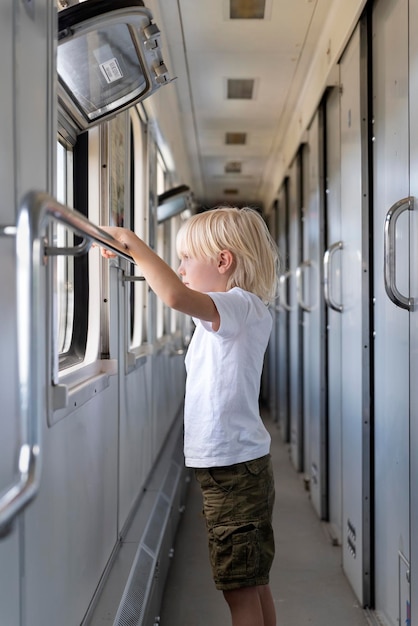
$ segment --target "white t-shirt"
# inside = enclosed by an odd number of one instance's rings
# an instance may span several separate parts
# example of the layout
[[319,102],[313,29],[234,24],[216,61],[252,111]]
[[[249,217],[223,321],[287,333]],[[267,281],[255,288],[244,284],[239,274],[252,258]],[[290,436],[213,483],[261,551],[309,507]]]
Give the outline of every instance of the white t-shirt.
[[185,430],[184,449],[186,466],[198,468],[230,465],[255,459],[270,453],[270,436],[260,417],[258,400],[264,355],[272,327],[272,317],[266,305],[253,294],[236,287],[226,292],[212,292],[208,294],[213,300],[220,315],[220,329],[214,332],[210,323],[195,319],[196,327],[185,360],[187,374],[185,408]]

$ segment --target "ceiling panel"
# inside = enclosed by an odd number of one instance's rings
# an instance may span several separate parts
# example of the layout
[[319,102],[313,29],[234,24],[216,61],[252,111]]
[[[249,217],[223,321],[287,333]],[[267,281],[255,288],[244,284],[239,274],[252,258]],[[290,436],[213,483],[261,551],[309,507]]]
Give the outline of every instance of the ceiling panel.
[[[225,196],[224,201],[263,205],[264,199],[260,196],[267,162],[274,157],[274,149],[280,142],[280,133],[284,132],[311,60],[320,30],[332,0],[267,0],[267,19],[229,19],[229,0],[152,0],[157,3],[164,22],[164,32],[172,62],[171,74],[178,76],[175,86],[179,101],[180,113],[192,156],[193,190],[198,201],[207,207],[223,200],[223,190],[231,180],[224,174],[225,164],[232,160],[243,160],[242,176],[234,175],[233,181],[240,193]],[[255,79],[254,100],[226,100],[228,78]],[[247,144],[243,146],[225,146],[225,132],[248,132]]]

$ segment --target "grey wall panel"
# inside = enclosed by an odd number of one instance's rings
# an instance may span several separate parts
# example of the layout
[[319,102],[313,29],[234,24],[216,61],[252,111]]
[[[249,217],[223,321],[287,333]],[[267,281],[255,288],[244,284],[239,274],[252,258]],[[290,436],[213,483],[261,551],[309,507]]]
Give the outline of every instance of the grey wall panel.
[[155,459],[166,437],[179,408],[183,398],[182,393],[184,389],[185,376],[184,375],[184,364],[183,360],[170,356],[170,344],[155,355],[152,375],[154,402],[153,423],[153,443],[154,457]]
[[[18,441],[17,382],[17,367],[16,356],[17,350],[16,303],[15,238],[0,237],[1,266],[0,271],[0,300],[2,332],[2,341],[0,353],[0,393],[2,409],[2,435],[0,439],[0,493],[12,483],[14,476]],[[0,225],[15,225],[15,182],[14,157],[15,149],[12,124],[15,93],[13,89],[13,64],[4,62],[0,68],[0,79],[3,86],[0,96],[0,108],[2,112],[0,119],[0,187],[2,191],[2,199],[0,211]],[[13,55],[13,2],[10,0],[0,5],[0,51],[2,59],[11,59]]]
[[30,625],[60,624],[67,626],[80,623],[82,619],[117,540],[118,414],[118,404],[117,377],[113,377],[108,388],[96,396],[77,411],[43,432],[45,456],[40,494],[25,514],[25,548],[24,557],[25,579],[25,613],[30,616]]
[[0,540],[0,604],[1,610],[0,617],[1,623],[7,626],[20,626],[20,574],[19,569],[20,557],[19,534],[19,522],[17,522],[13,530],[7,537]]
[[152,357],[147,357],[146,361],[138,368],[123,377],[120,399],[120,410],[121,414],[119,440],[120,453],[119,486],[120,499],[119,504],[119,529],[123,528],[138,497],[139,492],[151,470],[153,461],[153,448],[152,444],[153,424],[151,380]]
[[[327,317],[327,380],[328,416],[328,456],[329,478],[329,519],[334,537],[341,543],[342,509],[342,449],[341,386],[342,381],[341,368],[342,364],[341,343],[341,312],[328,306]],[[327,98],[326,105],[326,203],[326,247],[341,241],[341,201],[340,178],[340,88],[334,88]],[[337,250],[331,257],[329,270],[330,274],[329,278],[331,290],[330,296],[335,303],[342,303],[341,262],[341,251]]]
[[[9,121],[13,119],[14,103],[15,95],[13,90],[14,66],[11,62],[1,63],[0,72],[0,81],[3,87],[1,91],[0,100],[2,114],[0,118],[0,160],[1,164],[0,173],[0,187],[2,191],[2,201],[0,210],[1,224],[15,224],[15,200],[13,183],[15,175],[13,167],[16,147],[13,140],[13,125]],[[0,54],[2,59],[13,59],[13,8],[15,3],[11,0],[4,0],[0,6]]]
[[14,238],[0,238],[0,253],[2,261],[0,268],[1,323],[3,329],[7,329],[7,333],[2,333],[0,356],[0,381],[1,415],[0,460],[0,493],[12,484],[15,478],[18,447],[20,443],[19,412],[17,397],[17,382],[18,378],[17,363],[17,334],[16,311],[16,280],[15,255],[15,243]]
[[[0,355],[0,402],[1,406],[0,465],[0,494],[16,482],[16,468],[18,448],[20,444],[19,413],[17,398],[17,382],[18,378],[16,357],[17,351],[16,291],[15,246],[14,239],[0,238],[0,301],[2,333]],[[14,529],[11,535],[5,539],[0,539],[0,623],[15,625],[19,624],[20,607],[19,562],[20,564],[19,524],[15,523]]]
[[[387,212],[393,204],[408,195],[409,185],[408,70],[408,0],[380,0],[375,5],[373,13],[374,167],[374,260],[375,388],[375,523],[376,607],[390,624],[396,624],[399,617],[399,606],[404,603],[399,597],[399,563],[400,553],[409,560],[409,322],[409,312],[398,307],[389,299],[385,291],[383,269],[383,228]],[[409,290],[409,214],[407,210],[398,220],[396,231],[396,285],[401,293],[407,295]]]

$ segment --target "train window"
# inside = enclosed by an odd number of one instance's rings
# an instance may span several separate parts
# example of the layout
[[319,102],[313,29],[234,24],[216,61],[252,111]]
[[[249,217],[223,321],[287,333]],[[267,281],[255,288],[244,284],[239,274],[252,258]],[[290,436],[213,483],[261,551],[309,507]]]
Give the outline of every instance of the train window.
[[110,166],[108,170],[110,177],[110,195],[109,199],[111,218],[111,224],[122,227],[124,226],[129,227],[129,223],[126,223],[125,216],[125,174],[126,152],[126,120],[125,115],[119,115],[110,121],[109,126],[110,130],[109,137],[109,160]]
[[[191,214],[193,206],[193,198],[189,187],[185,185],[181,185],[169,189],[158,196],[158,201],[157,218],[159,225],[160,231],[165,233],[166,251],[165,249],[166,261],[176,270],[179,263],[176,250],[176,236],[183,220],[187,219]],[[168,310],[165,316],[165,325],[167,332],[181,334],[184,342],[187,341],[185,337],[188,332],[183,332],[184,326],[184,316],[173,310]]]
[[[86,348],[87,334],[88,269],[88,256],[75,257],[63,255],[56,257],[54,286],[55,300],[54,318],[55,322],[54,339],[59,362],[59,369],[64,369],[83,360]],[[88,140],[87,135],[81,137],[73,149],[58,141],[57,150],[57,200],[68,206],[73,206],[83,214],[87,215],[87,162]],[[75,235],[68,229],[60,225],[54,225],[52,231],[53,245],[59,247],[71,247],[77,245],[81,239]]]
[[[140,118],[137,110],[133,109],[131,115],[131,146],[130,161],[131,165],[130,176],[130,197],[131,227],[141,239],[148,242],[148,216],[145,203],[146,191],[146,156],[145,125]],[[129,283],[130,329],[130,349],[136,348],[147,341],[147,318],[148,288],[145,281],[133,281]],[[131,265],[130,270],[131,277],[140,277],[140,269],[135,265]]]

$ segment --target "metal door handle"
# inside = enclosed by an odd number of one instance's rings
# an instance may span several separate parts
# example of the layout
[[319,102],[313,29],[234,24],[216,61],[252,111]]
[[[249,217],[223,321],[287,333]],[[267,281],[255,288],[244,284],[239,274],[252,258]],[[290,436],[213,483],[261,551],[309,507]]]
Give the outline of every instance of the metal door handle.
[[343,305],[336,302],[332,295],[332,283],[331,279],[332,273],[331,271],[332,267],[332,260],[335,253],[339,250],[343,250],[343,245],[342,241],[338,241],[330,246],[325,252],[324,257],[323,263],[324,271],[324,298],[327,306],[336,311],[341,313],[343,310]]
[[401,308],[408,310],[412,310],[414,303],[414,299],[403,295],[398,291],[396,284],[396,225],[399,217],[405,210],[413,210],[414,206],[414,198],[411,196],[402,199],[395,203],[388,211],[386,215],[384,227],[384,282],[387,295],[394,304]]
[[312,267],[312,262],[309,260],[303,262],[297,267],[296,272],[296,286],[297,300],[299,305],[303,311],[307,312],[311,312],[313,308],[305,303],[303,296],[303,270]]
[[280,299],[280,303],[286,311],[290,312],[294,310],[296,308],[291,306],[290,306],[287,301],[285,295],[285,288],[287,281],[290,277],[292,275],[292,271],[288,271],[280,276],[279,279]]

